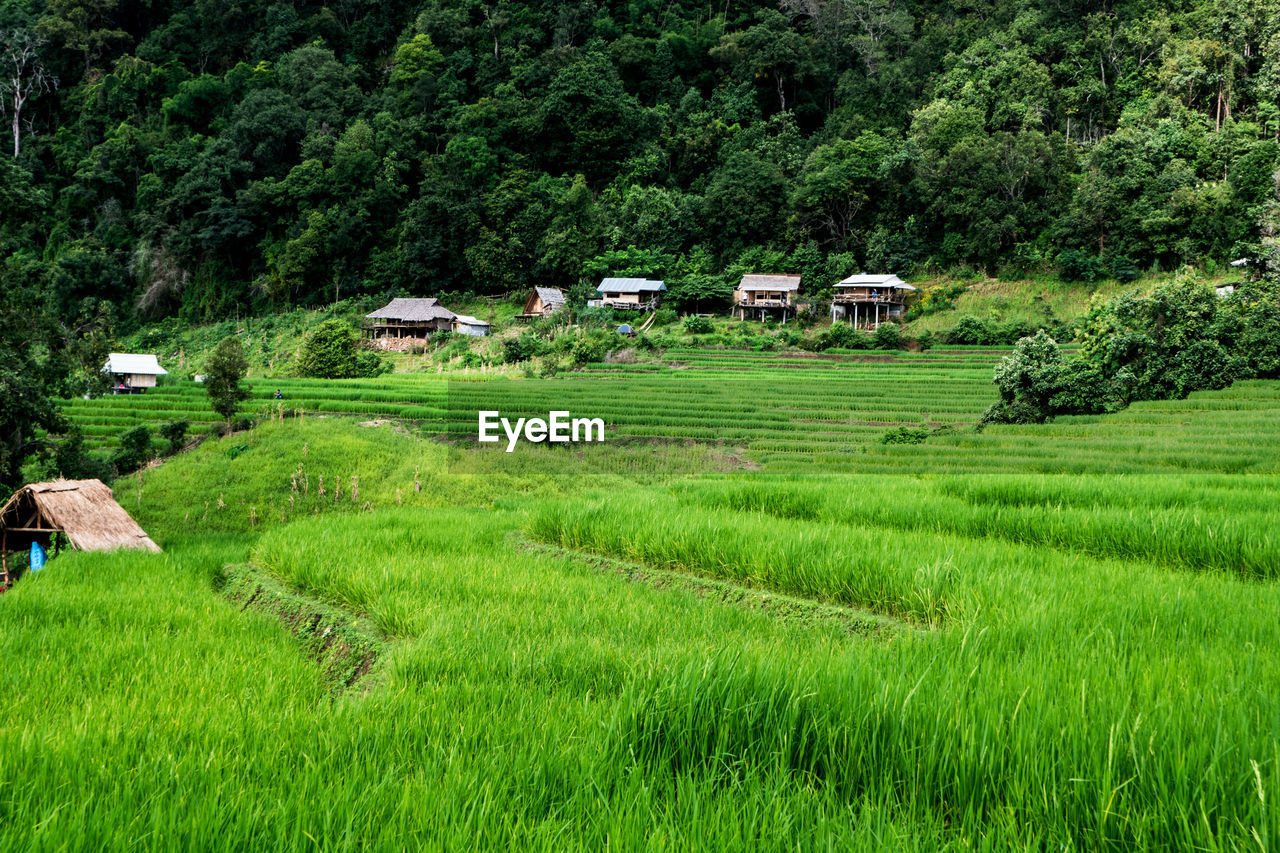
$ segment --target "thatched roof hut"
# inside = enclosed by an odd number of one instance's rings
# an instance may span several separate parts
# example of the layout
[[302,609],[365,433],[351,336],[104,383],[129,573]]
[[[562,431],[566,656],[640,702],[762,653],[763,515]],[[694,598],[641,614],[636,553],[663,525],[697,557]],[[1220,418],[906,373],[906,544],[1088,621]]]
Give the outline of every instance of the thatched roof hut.
[[[114,499],[111,489],[97,479],[65,480],[28,484],[14,494],[0,509],[0,554],[27,549],[34,540],[47,548],[56,533],[64,533],[73,548],[86,551],[100,551],[124,548],[159,552],[160,548]],[[7,583],[7,561],[1,570]]]
[[439,304],[437,298],[394,298],[385,306],[367,314],[365,318],[371,321],[365,327],[373,338],[427,338],[433,331],[451,331],[455,314]]

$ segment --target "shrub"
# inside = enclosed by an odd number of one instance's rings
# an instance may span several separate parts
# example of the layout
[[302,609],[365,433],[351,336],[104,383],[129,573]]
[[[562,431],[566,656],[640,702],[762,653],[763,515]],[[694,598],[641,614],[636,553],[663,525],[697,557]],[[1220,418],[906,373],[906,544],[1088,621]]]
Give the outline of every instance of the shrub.
[[111,458],[111,465],[118,473],[123,474],[134,471],[141,467],[151,458],[152,435],[150,429],[144,424],[124,432],[120,437],[120,447]]
[[79,428],[73,425],[55,448],[49,479],[55,476],[71,479],[98,479],[110,484],[112,477],[112,468],[108,461],[86,451],[83,445],[83,434]]
[[594,336],[583,336],[575,340],[570,349],[570,356],[573,364],[580,365],[602,361],[606,351],[606,345],[604,341]]
[[656,311],[651,328],[657,328],[669,325],[677,320],[677,312],[669,308],[662,308]]
[[819,335],[815,342],[815,349],[819,351],[835,348],[842,349],[866,349],[870,344],[870,336],[855,329],[852,325],[841,323],[836,323]]
[[927,427],[911,427],[901,426],[889,431],[882,435],[880,442],[887,445],[898,444],[921,444],[930,436],[931,432]]
[[1128,283],[1137,279],[1139,271],[1134,261],[1129,257],[1122,255],[1118,255],[1113,258],[1111,262],[1111,273],[1113,278],[1122,283]]
[[505,339],[502,343],[503,352],[502,357],[504,363],[513,364],[528,360],[535,354],[536,342],[532,335],[526,332],[518,337]]
[[190,426],[190,422],[186,420],[171,421],[160,428],[160,434],[168,443],[168,454],[175,454],[181,449]]
[[1067,249],[1058,254],[1057,263],[1061,277],[1068,281],[1083,281],[1088,282],[1097,281],[1105,276],[1105,268],[1101,260],[1078,249]]
[[900,329],[896,323],[881,323],[872,335],[875,348],[883,350],[894,350],[902,347],[902,338]]
[[586,307],[577,312],[577,324],[584,329],[602,329],[614,325],[614,313],[612,309],[603,307]]
[[946,343],[961,345],[989,345],[995,342],[996,333],[988,321],[967,315],[960,318],[951,329],[942,333]]
[[340,320],[332,319],[321,323],[305,340],[297,365],[299,373],[304,376],[322,378],[346,378],[376,376],[383,372],[383,360],[374,353],[359,350],[359,332],[349,324]]
[[686,332],[690,334],[707,334],[712,332],[714,327],[710,319],[696,315],[690,315],[685,318],[683,324]]

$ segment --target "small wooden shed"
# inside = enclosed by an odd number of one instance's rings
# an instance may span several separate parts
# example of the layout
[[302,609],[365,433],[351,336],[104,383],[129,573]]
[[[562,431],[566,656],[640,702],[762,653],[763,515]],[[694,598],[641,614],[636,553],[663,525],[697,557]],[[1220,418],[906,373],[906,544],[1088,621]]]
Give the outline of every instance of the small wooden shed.
[[167,371],[158,364],[158,359],[154,354],[110,353],[107,361],[102,369],[102,373],[110,374],[113,393],[137,393],[146,388],[155,387],[157,383],[156,376],[167,375]]
[[481,337],[487,336],[490,332],[490,323],[471,316],[465,315],[456,315],[453,322],[453,331],[458,334]]
[[125,548],[159,553],[160,548],[114,499],[112,490],[98,479],[66,480],[28,484],[13,494],[0,510],[0,589],[11,585],[7,556],[10,552],[28,550],[34,541],[47,549],[53,545],[57,534],[62,533],[73,548],[85,551],[105,551]]
[[523,312],[516,318],[526,320],[537,318],[548,317],[565,307],[567,303],[563,292],[557,288],[545,287],[534,287],[525,304]]

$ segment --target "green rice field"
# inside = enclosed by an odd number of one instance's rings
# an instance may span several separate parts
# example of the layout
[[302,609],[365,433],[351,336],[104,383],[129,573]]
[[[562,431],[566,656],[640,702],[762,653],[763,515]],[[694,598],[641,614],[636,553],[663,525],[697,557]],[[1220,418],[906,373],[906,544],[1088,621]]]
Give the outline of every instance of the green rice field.
[[[0,636],[9,664],[0,674],[0,849],[1086,850],[1267,851],[1280,832],[1280,465],[1280,385],[1264,381],[1042,426],[973,426],[995,394],[990,375],[1001,351],[957,348],[920,354],[669,351],[655,364],[601,365],[546,380],[403,374],[362,381],[279,380],[254,384],[256,428],[211,441],[115,484],[116,497],[164,549],[164,554],[65,554],[0,597]],[[201,386],[175,383],[142,395],[69,402],[67,411],[102,450],[133,424],[213,423]],[[562,409],[608,422],[604,444],[503,448],[473,444],[477,410],[519,415]],[[886,431],[924,424],[932,433],[920,444],[883,444]],[[290,416],[271,415],[276,387]]]

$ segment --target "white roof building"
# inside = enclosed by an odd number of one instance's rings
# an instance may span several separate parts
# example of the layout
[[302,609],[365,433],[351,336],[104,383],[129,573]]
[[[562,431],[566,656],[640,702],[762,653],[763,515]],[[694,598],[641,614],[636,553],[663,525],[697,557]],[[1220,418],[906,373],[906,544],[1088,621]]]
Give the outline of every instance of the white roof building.
[[168,374],[168,372],[158,364],[157,356],[149,354],[110,353],[107,361],[102,370],[103,373],[120,374],[145,375],[155,376]]

